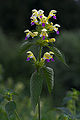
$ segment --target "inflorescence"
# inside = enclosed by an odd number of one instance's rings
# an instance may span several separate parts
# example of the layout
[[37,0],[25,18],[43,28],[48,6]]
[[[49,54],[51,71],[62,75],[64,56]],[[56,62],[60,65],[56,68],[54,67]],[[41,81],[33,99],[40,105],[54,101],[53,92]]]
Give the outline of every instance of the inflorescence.
[[[36,36],[40,37],[40,39],[42,42],[49,43],[55,42],[57,40],[54,38],[49,38],[49,33],[52,32],[56,32],[54,33],[59,34],[59,29],[57,29],[61,26],[58,24],[54,24],[48,20],[52,17],[54,18],[52,19],[56,19],[56,15],[57,11],[55,10],[51,10],[47,18],[44,14],[44,11],[42,10],[38,10],[38,11],[35,9],[33,9],[32,12],[32,16],[30,17],[31,21],[31,26],[35,25],[39,27],[38,28],[40,27],[40,29],[35,29],[38,31],[32,32],[28,30],[26,30],[24,31],[26,35],[25,40],[28,40],[30,36],[31,37],[34,38]],[[47,62],[50,62],[50,60],[54,61],[53,56],[54,53],[52,51],[44,53],[43,57],[39,60],[44,63],[46,59]],[[27,54],[28,54],[27,56],[27,60],[28,62],[31,58],[35,61],[33,62],[36,62],[36,59],[34,55],[31,51],[28,51]]]

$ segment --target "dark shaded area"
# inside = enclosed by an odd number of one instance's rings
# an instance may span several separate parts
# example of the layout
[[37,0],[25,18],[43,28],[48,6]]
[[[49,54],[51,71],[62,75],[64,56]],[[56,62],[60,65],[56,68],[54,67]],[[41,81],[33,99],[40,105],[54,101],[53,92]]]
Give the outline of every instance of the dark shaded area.
[[3,1],[5,0],[0,0],[0,27],[3,29],[4,33],[11,35],[13,35],[13,36],[18,38],[19,39],[20,39],[25,36],[24,35],[23,30],[24,32],[25,28],[30,28],[31,30],[30,23],[30,19],[29,19],[31,14],[31,10],[35,8],[37,9],[41,9],[45,10],[45,14],[48,15],[48,12],[52,9],[56,9],[58,12],[57,17],[59,25],[60,23],[62,27],[62,29],[64,29],[71,30],[77,28],[79,28],[80,26],[80,1],[76,2],[73,0],[55,0],[57,1],[53,0],[23,0],[24,1],[20,0],[11,0]]

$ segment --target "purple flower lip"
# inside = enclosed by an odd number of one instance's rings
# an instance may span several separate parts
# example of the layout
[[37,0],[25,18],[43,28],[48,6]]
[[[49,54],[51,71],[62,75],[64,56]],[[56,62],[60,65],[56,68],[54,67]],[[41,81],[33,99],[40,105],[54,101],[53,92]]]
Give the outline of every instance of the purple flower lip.
[[59,31],[55,32],[58,34],[59,34]]
[[43,41],[45,38],[45,36],[43,36]]
[[50,60],[48,59],[45,60],[48,62],[50,62]]
[[42,16],[39,17],[42,18]]
[[52,59],[51,57],[51,61],[54,61],[53,57]]
[[30,57],[29,57],[25,60],[28,61],[30,60]]
[[45,27],[45,23],[42,23],[42,27]]
[[25,40],[27,40],[27,36],[26,35]]
[[32,22],[31,21],[31,25],[34,25],[36,23]]
[[56,16],[53,16],[54,19],[56,19]]

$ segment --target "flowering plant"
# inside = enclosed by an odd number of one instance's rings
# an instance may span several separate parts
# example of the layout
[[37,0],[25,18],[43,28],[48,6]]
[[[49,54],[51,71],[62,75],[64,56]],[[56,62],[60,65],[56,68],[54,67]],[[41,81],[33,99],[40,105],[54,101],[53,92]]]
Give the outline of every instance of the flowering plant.
[[[36,69],[34,73],[32,75],[30,81],[30,87],[31,101],[34,111],[35,109],[37,104],[38,104],[39,114],[39,120],[40,120],[40,98],[42,87],[43,80],[45,79],[48,87],[49,93],[51,93],[52,88],[53,90],[54,80],[54,72],[52,68],[48,67],[46,67],[45,62],[46,61],[48,62],[53,61],[54,63],[54,57],[52,56],[55,56],[61,61],[65,64],[66,64],[65,60],[63,56],[59,50],[55,47],[54,48],[54,43],[56,40],[55,38],[51,38],[49,37],[49,33],[52,33],[59,34],[59,29],[60,25],[59,24],[55,24],[52,22],[50,22],[50,18],[53,17],[53,20],[56,20],[56,15],[57,11],[55,10],[51,10],[47,18],[44,14],[44,12],[43,10],[39,10],[33,9],[32,12],[32,14],[30,18],[31,20],[31,26],[35,25],[36,27],[35,31],[26,30],[24,31],[26,35],[25,40],[25,41],[21,46],[21,52],[27,52],[27,57],[26,61],[30,61],[28,60],[32,59],[34,64],[35,64]],[[32,51],[30,51],[30,47],[34,45],[36,45],[39,49],[39,54],[37,58],[35,56]],[[42,53],[42,48],[45,47],[46,47],[50,49],[50,50],[45,52],[43,56]],[[29,51],[27,51],[28,49]]]

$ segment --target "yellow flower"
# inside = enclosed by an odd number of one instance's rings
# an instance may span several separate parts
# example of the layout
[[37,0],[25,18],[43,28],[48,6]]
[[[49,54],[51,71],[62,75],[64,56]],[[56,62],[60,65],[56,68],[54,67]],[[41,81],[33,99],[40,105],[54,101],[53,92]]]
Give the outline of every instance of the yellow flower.
[[26,40],[30,37],[31,31],[27,30],[23,31],[26,33],[25,41]]
[[43,13],[45,12],[43,10],[39,10],[38,13],[38,17],[39,19],[43,17],[45,15]]
[[38,35],[38,32],[33,32],[32,34],[32,31],[30,35],[33,37],[31,38],[33,38]]
[[42,24],[42,27],[45,27],[45,24],[48,24],[48,20],[46,16],[42,16],[42,18],[40,20],[39,24]]
[[54,10],[51,10],[48,16],[48,20],[49,19],[53,16],[54,19],[56,19],[56,12],[58,11]]
[[37,36],[38,34],[38,32],[33,32],[34,36]]
[[55,38],[52,38],[48,40],[45,40],[43,41],[48,43],[51,42],[55,42]]
[[40,37],[43,37],[43,41],[45,38],[45,36],[48,37],[47,30],[46,29],[42,29],[41,32]]
[[49,42],[55,42],[55,38],[51,38],[50,40],[49,38]]
[[37,17],[38,15],[38,11],[35,9],[33,9],[32,12],[32,16],[33,16]]
[[28,30],[23,31],[27,34],[26,35],[25,39],[26,41],[28,37],[29,38],[31,36],[33,38],[38,35],[38,32],[33,32],[33,33],[30,31]]
[[28,51],[27,53],[28,55],[26,61],[29,61],[31,57],[36,63],[36,59],[34,55],[31,51]]
[[30,32],[29,30],[26,30],[24,31],[25,33]]
[[48,43],[49,41],[50,40],[45,40],[43,41]]
[[36,17],[35,16],[31,16],[30,19],[33,19],[31,21],[31,25],[37,24],[38,26],[38,21]]
[[50,54],[55,54],[51,51],[49,51]]
[[48,26],[49,31],[54,31],[52,30],[56,31],[57,34],[59,34],[58,28],[61,26],[58,24],[53,25],[52,21],[50,25],[49,23]]
[[[50,62],[50,60],[54,61],[53,56],[52,55],[54,54],[51,50],[50,52],[46,52],[46,53],[44,53],[43,58],[41,58],[41,61],[44,62],[46,60],[47,62]],[[51,54],[53,54],[51,55]]]
[[38,17],[39,19],[43,17],[41,16],[44,16],[43,12],[44,14],[44,11],[42,10],[38,10],[38,11],[35,9],[33,9],[32,12],[32,16],[30,17]]
[[53,31],[53,24],[52,21],[49,25],[48,23],[48,27],[49,31]]
[[58,27],[60,27],[60,25],[59,24],[55,24],[53,27],[53,29],[57,32],[55,33],[59,34]]

